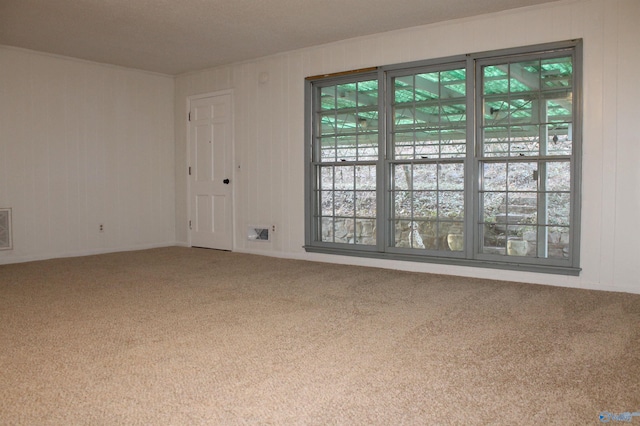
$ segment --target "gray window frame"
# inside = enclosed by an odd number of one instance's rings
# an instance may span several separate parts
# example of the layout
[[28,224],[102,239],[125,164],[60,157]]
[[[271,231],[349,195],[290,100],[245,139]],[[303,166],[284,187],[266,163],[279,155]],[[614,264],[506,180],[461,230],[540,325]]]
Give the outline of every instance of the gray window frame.
[[[582,135],[582,39],[573,40],[463,55],[444,58],[383,66],[360,72],[306,79],[305,87],[305,250],[311,252],[384,259],[527,271],[577,276],[580,272],[580,246]],[[571,56],[573,60],[572,113],[573,139],[570,160],[571,185],[570,190],[570,213],[569,254],[567,259],[506,256],[482,253],[479,235],[481,167],[485,160],[481,156],[482,145],[480,141],[482,117],[482,90],[480,76],[482,65],[523,58],[540,58],[550,56]],[[395,248],[391,240],[393,232],[390,222],[393,206],[390,196],[392,164],[397,163],[390,154],[393,113],[391,109],[392,89],[390,82],[394,76],[405,75],[415,71],[446,69],[462,65],[466,67],[466,106],[467,110],[466,129],[466,156],[464,160],[464,232],[466,236],[464,250],[460,252],[450,252]],[[323,242],[319,240],[315,213],[319,207],[315,196],[318,180],[315,171],[317,165],[314,161],[316,114],[318,98],[315,94],[321,87],[371,78],[378,78],[378,160],[376,164],[377,203],[376,218],[377,234],[376,245],[368,246],[353,244]]]

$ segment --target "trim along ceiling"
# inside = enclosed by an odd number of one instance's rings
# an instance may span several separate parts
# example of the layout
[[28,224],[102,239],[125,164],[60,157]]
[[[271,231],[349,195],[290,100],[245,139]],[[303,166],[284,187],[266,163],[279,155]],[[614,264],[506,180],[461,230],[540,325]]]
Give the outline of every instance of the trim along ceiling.
[[393,30],[551,2],[556,0],[261,0],[0,0],[0,44],[82,59],[171,75],[204,69],[326,43]]

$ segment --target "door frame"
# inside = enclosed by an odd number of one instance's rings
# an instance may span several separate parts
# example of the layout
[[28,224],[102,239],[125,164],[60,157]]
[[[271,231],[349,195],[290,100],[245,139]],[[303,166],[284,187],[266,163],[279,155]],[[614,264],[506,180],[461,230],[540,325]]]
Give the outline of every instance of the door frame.
[[187,232],[187,245],[192,248],[192,237],[189,223],[191,216],[191,177],[189,173],[191,154],[191,127],[189,117],[191,110],[191,103],[196,100],[206,98],[226,95],[230,95],[231,125],[231,179],[234,184],[231,189],[231,207],[232,213],[231,218],[232,228],[232,246],[231,251],[234,251],[237,246],[236,235],[236,217],[235,213],[236,185],[235,186],[236,178],[235,143],[235,118],[234,95],[233,89],[222,90],[187,96],[186,103],[186,131],[187,141],[186,160],[185,168],[187,175],[187,189],[187,220],[185,225]]

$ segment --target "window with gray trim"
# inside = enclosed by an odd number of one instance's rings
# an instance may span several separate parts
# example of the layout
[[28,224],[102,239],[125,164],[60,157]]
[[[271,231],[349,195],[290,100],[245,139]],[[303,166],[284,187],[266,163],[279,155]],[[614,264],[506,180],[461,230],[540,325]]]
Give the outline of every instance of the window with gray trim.
[[579,271],[580,132],[581,41],[571,41],[406,64],[386,66],[362,72],[307,79],[306,147],[306,250],[318,252],[578,275]]

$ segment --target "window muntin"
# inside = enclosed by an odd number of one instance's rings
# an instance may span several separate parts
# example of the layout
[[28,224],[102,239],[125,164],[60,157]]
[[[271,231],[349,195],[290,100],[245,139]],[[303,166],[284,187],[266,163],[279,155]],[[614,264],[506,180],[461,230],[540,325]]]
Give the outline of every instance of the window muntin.
[[417,65],[384,67],[374,74],[324,79],[310,84],[313,99],[309,175],[309,229],[306,250],[380,257],[577,274],[579,270],[579,127],[575,106],[579,97],[580,77],[576,74],[580,42],[569,42],[454,58]]

